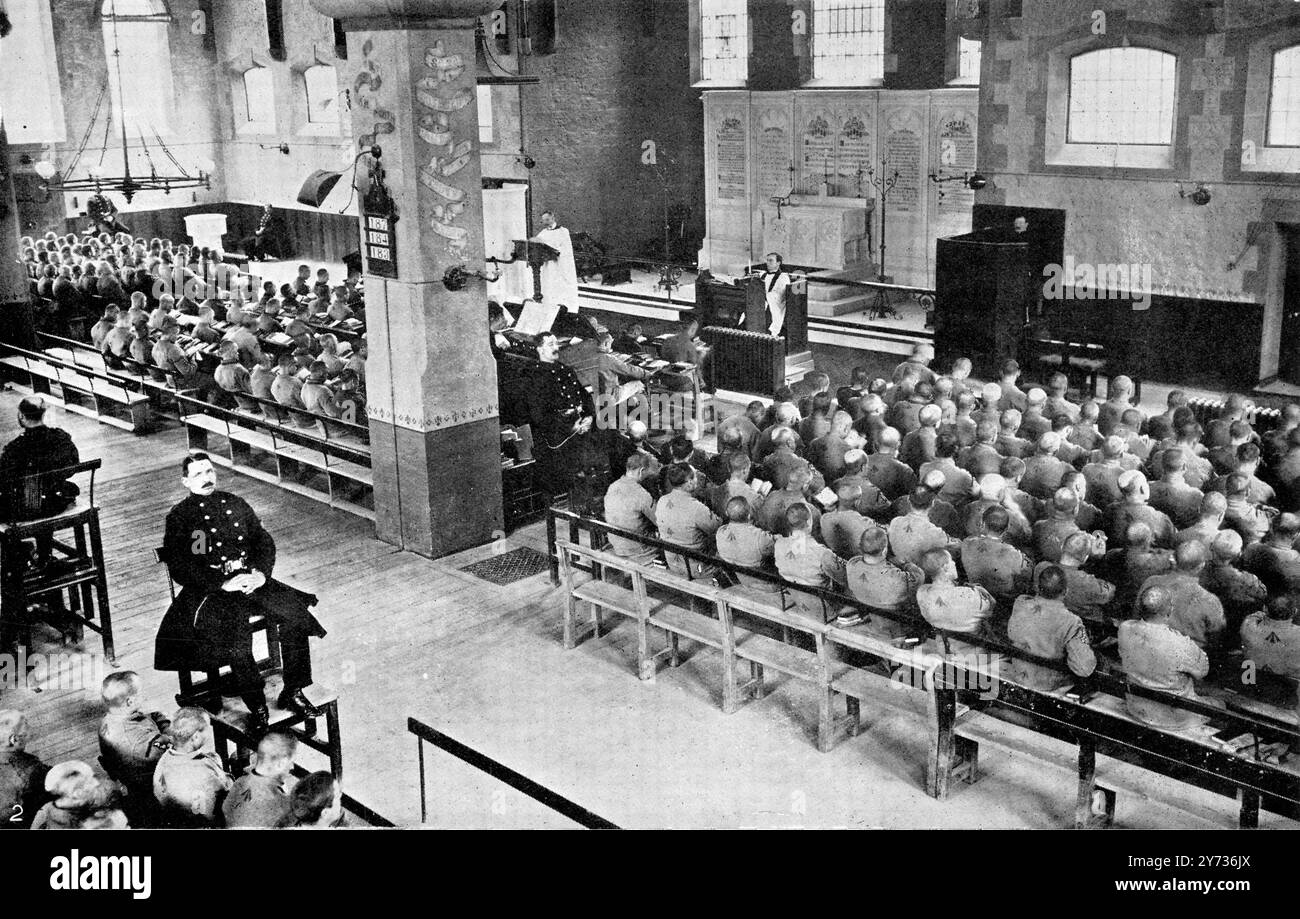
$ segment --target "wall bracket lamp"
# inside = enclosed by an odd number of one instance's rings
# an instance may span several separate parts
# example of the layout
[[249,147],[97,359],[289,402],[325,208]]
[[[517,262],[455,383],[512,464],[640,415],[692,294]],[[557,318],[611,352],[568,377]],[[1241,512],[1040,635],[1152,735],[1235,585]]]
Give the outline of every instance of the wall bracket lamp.
[[950,182],[958,181],[971,190],[980,190],[988,185],[988,179],[982,174],[977,172],[958,175],[946,175],[933,173],[929,174],[929,179],[936,184],[944,184]]
[[1189,192],[1179,182],[1178,187],[1180,198],[1189,199],[1197,206],[1204,206],[1210,203],[1212,199],[1212,194],[1210,188],[1203,183],[1197,183],[1194,189]]

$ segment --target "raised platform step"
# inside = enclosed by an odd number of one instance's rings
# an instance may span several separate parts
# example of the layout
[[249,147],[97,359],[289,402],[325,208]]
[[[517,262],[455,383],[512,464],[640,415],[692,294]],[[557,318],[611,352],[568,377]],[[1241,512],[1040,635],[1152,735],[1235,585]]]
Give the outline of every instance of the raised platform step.
[[[809,273],[808,277],[824,280],[866,281],[875,280],[878,274],[874,264],[866,263],[849,268],[837,270],[832,269],[818,270]],[[819,284],[815,286],[824,286]]]
[[871,290],[853,285],[836,285],[822,282],[837,280],[862,282],[877,280],[878,274],[873,265],[868,264],[838,271],[817,271],[809,275],[810,281],[807,285],[808,299],[808,313],[810,317],[831,318],[868,309],[874,296]]
[[856,270],[852,272],[819,272],[809,276],[811,281],[807,284],[809,303],[838,300],[855,293],[861,293],[864,289],[854,284],[844,284],[822,283],[826,281],[839,280],[862,282],[876,281],[878,277],[872,270]]
[[785,362],[785,385],[791,385],[803,379],[806,374],[814,371],[814,361],[811,351],[805,351],[794,354],[787,355]]
[[862,293],[863,289],[851,284],[839,285],[830,282],[836,281],[863,282],[876,281],[879,275],[872,264],[836,271],[832,270],[814,271],[808,275],[807,291],[810,308],[813,303],[838,300],[856,293]]
[[848,314],[862,312],[870,308],[874,296],[868,291],[858,288],[836,288],[836,290],[849,291],[848,295],[832,300],[814,300],[810,297],[808,303],[808,313],[809,317],[830,318]]
[[[808,300],[810,304],[815,303],[833,302],[847,298],[856,294],[869,293],[870,291],[855,284],[849,285],[808,283]],[[874,280],[874,278],[865,278],[864,281]]]

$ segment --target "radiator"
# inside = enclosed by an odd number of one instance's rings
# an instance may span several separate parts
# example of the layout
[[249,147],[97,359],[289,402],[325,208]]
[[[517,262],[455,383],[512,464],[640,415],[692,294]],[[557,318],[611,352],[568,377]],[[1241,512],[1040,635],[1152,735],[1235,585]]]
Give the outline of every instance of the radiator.
[[[1188,405],[1197,421],[1203,428],[1207,427],[1209,422],[1218,418],[1225,402],[1215,399],[1194,398],[1189,400]],[[1245,419],[1261,435],[1279,427],[1281,419],[1281,411],[1275,408],[1259,407],[1247,415]]]
[[714,326],[709,326],[702,329],[701,336],[711,349],[709,381],[714,389],[723,389],[770,396],[785,382],[785,339],[767,334]]

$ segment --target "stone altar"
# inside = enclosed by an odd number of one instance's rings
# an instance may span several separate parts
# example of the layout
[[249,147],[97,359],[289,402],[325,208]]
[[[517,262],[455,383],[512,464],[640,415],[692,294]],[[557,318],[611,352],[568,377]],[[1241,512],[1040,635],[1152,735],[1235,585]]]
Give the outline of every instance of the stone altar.
[[787,264],[826,269],[843,270],[871,267],[870,217],[874,204],[871,200],[847,197],[792,195],[788,205],[764,204],[762,208],[763,252],[780,252]]

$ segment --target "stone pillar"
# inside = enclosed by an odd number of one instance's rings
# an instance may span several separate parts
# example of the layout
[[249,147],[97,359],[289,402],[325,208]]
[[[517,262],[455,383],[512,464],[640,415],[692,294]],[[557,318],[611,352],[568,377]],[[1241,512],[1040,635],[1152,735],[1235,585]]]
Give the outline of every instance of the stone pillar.
[[12,171],[16,164],[11,160],[6,133],[0,122],[0,222],[0,314],[0,340],[30,348],[36,344],[32,327],[32,313],[29,297],[28,277],[20,261],[19,237],[20,229]]
[[[503,525],[496,372],[488,341],[484,282],[474,277],[458,292],[442,283],[448,268],[484,271],[481,177],[477,113],[474,20],[498,4],[485,0],[311,0],[321,13],[343,20],[355,78],[351,86],[352,122],[359,153],[374,144],[382,147],[381,176],[396,217],[390,239],[368,237],[363,215],[361,249],[365,260],[368,340],[367,386],[378,538],[433,558],[487,542]],[[363,155],[356,171],[363,213],[385,195],[373,185],[375,160]],[[369,246],[390,243],[395,277],[383,277],[382,251]]]

